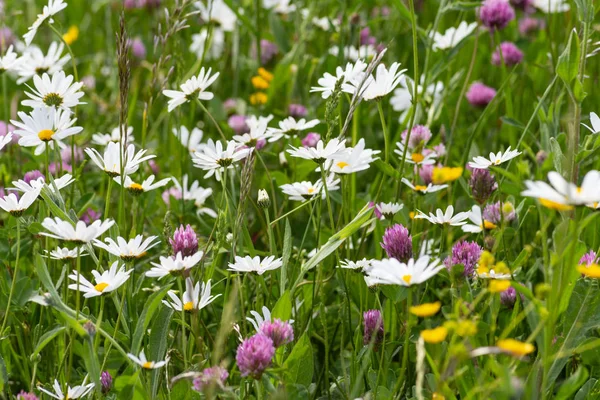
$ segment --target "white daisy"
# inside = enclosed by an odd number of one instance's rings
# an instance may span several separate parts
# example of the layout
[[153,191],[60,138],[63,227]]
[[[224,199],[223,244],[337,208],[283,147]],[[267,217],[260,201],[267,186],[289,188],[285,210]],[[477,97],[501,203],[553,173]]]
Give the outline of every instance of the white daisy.
[[[401,112],[400,121],[404,120],[412,106],[412,97],[414,90],[414,81],[405,75],[403,75],[400,80],[399,87],[395,89],[391,98],[390,99],[390,103],[394,111]],[[431,109],[433,110],[437,109],[443,98],[444,84],[440,81],[429,84],[425,89],[423,88],[424,76],[421,77],[421,82],[417,87],[417,91],[419,98],[424,100],[428,103],[432,105]]]
[[67,52],[63,57],[64,43],[51,42],[46,55],[42,52],[40,48],[36,46],[30,46],[26,48],[21,58],[21,62],[16,67],[16,71],[19,76],[17,83],[20,84],[28,80],[37,75],[40,75],[46,72],[52,75],[57,72],[62,70],[65,64],[70,60],[70,56]]
[[214,142],[210,138],[208,142],[201,152],[196,152],[192,159],[194,166],[203,170],[208,171],[204,176],[204,179],[215,175],[217,181],[221,181],[221,174],[227,169],[233,168],[233,164],[247,157],[253,149],[251,148],[239,148],[239,144],[234,141],[228,141],[226,149],[220,141]]
[[[110,219],[103,221],[97,220],[88,226],[82,221],[78,221],[74,227],[72,221],[64,221],[57,217],[53,218],[48,217],[42,222],[42,226],[51,233],[42,232],[39,234],[60,240],[69,241],[79,243],[89,243],[103,234],[114,225],[115,221]],[[24,196],[28,194],[27,192]]]
[[[416,151],[412,151],[407,149],[406,151],[405,162],[410,164],[421,165],[432,165],[436,163],[437,153],[433,152],[434,151],[424,154],[422,152]],[[397,142],[396,145],[398,148],[394,150],[394,153],[398,155],[401,160],[404,155],[404,142]]]
[[37,189],[24,193],[19,199],[13,192],[7,195],[0,198],[0,208],[14,216],[17,217],[21,216],[25,210],[29,208],[35,201],[38,197],[41,189]]
[[[325,199],[327,193],[323,190],[323,184],[321,179],[314,183],[314,184],[308,181],[298,182],[281,185],[280,187],[284,193],[290,196],[290,200],[305,201],[311,199],[320,193],[322,198]],[[332,174],[326,179],[327,191],[331,192],[339,189],[340,180],[335,178],[335,175]]]
[[314,161],[318,164],[322,164],[327,160],[332,160],[339,156],[342,156],[350,151],[345,146],[345,139],[340,140],[336,138],[332,139],[325,145],[323,141],[320,139],[315,147],[301,147],[297,148],[290,145],[291,150],[287,150],[291,156]]
[[364,139],[361,138],[358,142],[355,147],[349,147],[345,150],[332,155],[333,160],[329,158],[325,163],[325,170],[339,174],[349,174],[368,169],[371,163],[378,159],[378,157],[372,157],[381,152],[378,150],[365,149],[365,144]]
[[354,63],[347,63],[345,69],[341,67],[337,67],[335,76],[327,72],[320,78],[319,78],[317,82],[319,86],[313,86],[309,92],[320,92],[323,99],[329,98],[335,89],[336,84],[340,79],[342,82],[341,90],[344,92],[353,94],[355,89],[354,86],[347,84],[361,79],[367,67],[366,63],[359,59]]
[[197,98],[200,100],[210,100],[214,97],[213,93],[206,90],[217,78],[220,73],[218,72],[211,76],[212,69],[210,67],[206,73],[203,66],[198,76],[193,76],[180,86],[181,91],[171,90],[163,90],[163,94],[170,99],[168,102],[168,113],[180,105]]
[[591,127],[582,123],[583,127],[584,126],[594,134],[600,133],[600,118],[596,113],[592,112],[591,114],[590,112],[590,123]]
[[[112,130],[110,134],[106,133],[107,134],[97,133],[92,135],[92,143],[102,146],[107,146],[111,142],[120,142],[121,136],[121,131],[120,127],[117,127]],[[133,130],[133,126],[128,126],[125,134],[126,136],[124,142],[129,144],[134,142]]]
[[491,166],[497,166],[516,157],[522,153],[517,150],[511,150],[510,145],[504,153],[500,151],[501,152],[495,153],[491,152],[489,155],[489,159],[479,156],[474,157],[472,162],[469,162],[469,166],[472,168],[481,169],[487,169]]
[[[361,58],[370,59],[379,53],[378,52],[374,45],[361,45],[358,49],[354,46],[345,46],[343,49],[343,57],[349,60],[356,61]],[[334,46],[329,49],[329,54],[337,58],[339,54],[339,46]]]
[[265,9],[270,9],[277,13],[281,14],[286,15],[296,10],[296,4],[290,4],[291,0],[263,0],[263,5]]
[[358,270],[356,271],[366,272],[370,270],[372,265],[372,260],[364,258],[362,260],[354,261],[346,259],[346,260],[340,262],[340,268],[347,269]]
[[533,0],[533,5],[545,13],[557,13],[566,12],[570,10],[570,6],[568,2],[564,0]]
[[136,237],[127,241],[123,238],[119,236],[116,241],[111,238],[105,238],[104,242],[97,239],[93,242],[94,245],[105,250],[111,254],[120,258],[125,261],[130,261],[142,258],[146,255],[147,251],[160,243],[157,236],[151,236],[143,240],[143,235],[137,235]]
[[9,190],[15,190],[23,192],[38,191],[38,194],[45,185],[49,190],[54,193],[55,186],[59,191],[69,185],[75,181],[71,174],[67,173],[61,177],[53,180],[53,184],[51,183],[46,185],[44,176],[42,176],[34,180],[32,180],[28,183],[23,180],[13,181],[12,183],[16,188],[9,188]]
[[86,250],[82,248],[78,248],[70,249],[66,247],[62,248],[58,246],[57,248],[49,252],[46,250],[43,251],[48,255],[46,257],[56,260],[64,260],[75,259],[79,256],[81,257],[87,255]]
[[593,204],[600,201],[600,172],[593,170],[586,174],[580,187],[574,184],[565,180],[558,172],[552,171],[548,173],[548,179],[551,184],[541,181],[531,181],[529,180],[525,182],[527,189],[522,192],[521,195],[539,199],[540,204],[548,208],[559,210],[566,210],[570,209],[575,205],[582,205]]
[[54,392],[47,390],[40,386],[37,386],[38,390],[39,390],[51,397],[55,399],[63,400],[76,399],[81,398],[85,396],[91,392],[94,387],[94,383],[86,384],[87,376],[82,383],[82,385],[73,387],[67,386],[67,392],[65,395],[62,391],[60,383],[55,379],[53,386]]
[[10,120],[12,124],[19,129],[15,130],[14,133],[20,136],[19,145],[26,147],[36,147],[35,152],[36,155],[43,153],[47,145],[53,149],[55,142],[62,149],[67,147],[61,140],[81,132],[84,128],[77,126],[73,126],[77,120],[71,118],[71,113],[67,110],[56,109],[52,107],[46,107],[44,108],[34,108],[30,115],[23,112],[18,112],[21,121]]
[[154,267],[145,273],[147,277],[154,277],[161,279],[170,274],[175,275],[192,268],[199,263],[202,258],[204,253],[200,251],[191,256],[183,257],[179,251],[176,256],[166,257],[161,256],[159,259],[160,263],[150,262]]
[[112,177],[120,176],[121,172],[121,159],[123,159],[124,163],[123,171],[126,176],[135,172],[139,169],[139,165],[143,162],[156,157],[155,155],[144,155],[148,151],[144,149],[136,153],[135,152],[135,148],[133,144],[129,144],[121,156],[120,152],[121,146],[116,142],[109,142],[104,151],[102,156],[96,149],[86,148],[85,151],[95,164],[107,174]]
[[127,354],[130,359],[140,366],[145,369],[155,369],[160,368],[166,365],[168,361],[168,357],[165,361],[148,361],[145,355],[144,350],[142,350],[138,357],[131,353]]
[[[201,30],[200,33],[194,34],[192,36],[192,42],[189,47],[189,51],[195,54],[198,60],[201,60],[203,56],[206,61],[210,60],[219,59],[222,55],[225,45],[225,34],[224,30],[217,26],[213,26],[210,42],[208,40],[208,30],[206,29]],[[205,51],[205,45],[209,43],[209,48]]]
[[192,200],[197,208],[197,214],[205,214],[210,216],[215,219],[217,216],[216,212],[210,208],[204,207],[207,199],[212,195],[213,191],[211,188],[204,188],[199,186],[199,181],[193,181],[191,185],[188,189],[188,175],[183,175],[183,187],[175,177],[172,178],[175,186],[182,195],[185,200]]
[[452,27],[448,29],[442,34],[437,32],[433,32],[432,37],[433,43],[432,48],[435,52],[439,49],[443,50],[455,47],[459,43],[465,38],[471,34],[477,27],[477,23],[474,22],[469,24],[465,21],[462,21],[456,28]]
[[30,88],[33,93],[25,91],[25,93],[30,99],[22,101],[22,105],[34,108],[43,107],[58,107],[67,110],[80,104],[86,104],[79,100],[85,94],[80,90],[84,84],[80,82],[73,83],[74,78],[72,75],[66,76],[63,70],[53,74],[52,78],[45,72],[42,76],[36,75],[33,79],[35,88]]
[[227,269],[231,271],[242,272],[255,272],[260,275],[262,275],[266,272],[272,270],[279,269],[282,265],[282,258],[275,259],[275,256],[270,256],[265,258],[261,260],[258,256],[253,257],[247,256],[243,257],[237,256],[236,255],[234,263],[229,263],[229,268]]
[[260,117],[258,118],[255,117],[247,120],[251,123],[246,123],[249,129],[249,132],[239,135],[234,135],[232,139],[242,145],[250,147],[255,147],[258,142],[262,140],[268,140],[271,136],[271,132],[268,128],[269,118]]
[[415,185],[412,183],[406,178],[402,178],[402,183],[403,183],[410,187],[412,190],[422,194],[433,193],[444,189],[448,187],[448,185],[447,184],[439,185],[428,184],[427,186],[421,185]]
[[460,226],[465,224],[469,216],[469,212],[460,212],[454,215],[454,208],[451,204],[444,212],[441,208],[436,210],[436,214],[430,213],[427,215],[422,212],[423,211],[418,210],[419,214],[415,216],[415,219],[424,219],[428,220],[431,224],[441,224],[439,225],[447,224],[453,226]]
[[468,224],[462,225],[461,229],[465,232],[472,233],[479,233],[485,230],[488,230],[496,228],[495,224],[489,221],[483,219],[481,208],[477,205],[474,205],[471,210],[468,214],[468,219],[474,224]]
[[186,278],[186,290],[181,300],[172,289],[167,293],[171,300],[162,300],[162,303],[177,311],[183,311],[201,310],[212,302],[222,294],[214,296],[211,295],[211,280],[209,279],[206,283],[202,282],[202,286],[200,286],[200,282],[197,282],[195,287],[191,278]]
[[271,136],[268,142],[274,142],[285,136],[291,135],[295,135],[299,132],[312,128],[319,124],[320,121],[318,119],[314,119],[309,121],[303,118],[297,121],[292,117],[287,117],[287,118],[279,122],[279,128],[269,128]]
[[365,276],[365,281],[369,287],[380,284],[388,285],[389,284],[405,286],[409,286],[423,283],[437,274],[445,266],[437,259],[426,255],[420,257],[416,260],[412,258],[405,264],[393,258],[380,260],[373,260],[371,269],[367,271],[367,276]]
[[18,67],[22,60],[13,50],[13,45],[10,45],[7,50],[4,56],[0,56],[0,74],[6,72],[11,72],[17,70]]
[[223,0],[208,0],[205,5],[204,1],[198,1],[194,3],[195,7],[200,11],[200,16],[204,22],[211,22],[217,24],[224,32],[231,32],[234,30],[237,19],[236,15]]
[[67,277],[76,283],[69,284],[68,288],[74,290],[78,290],[84,293],[84,298],[89,298],[94,297],[117,290],[121,286],[128,280],[133,269],[126,271],[124,265],[119,268],[119,261],[115,261],[110,267],[109,270],[101,273],[95,270],[91,272],[94,278],[96,284],[93,284],[75,270]]
[[56,14],[68,6],[63,0],[48,0],[48,5],[44,6],[41,14],[38,14],[36,21],[34,21],[33,25],[28,28],[28,32],[23,36],[25,43],[28,47],[30,45],[37,32],[39,28],[47,19],[49,23],[53,23],[52,17]]
[[[249,312],[253,317],[246,317],[246,320],[250,322],[257,332],[259,332],[262,325],[266,322],[272,322],[272,316],[270,310],[264,305],[261,310],[263,314],[262,315],[258,312],[253,310]],[[290,324],[294,323],[294,319],[290,319],[286,321]]]
[[0,151],[9,143],[11,142],[13,138],[13,134],[12,132],[8,132],[5,136],[1,136],[0,139]]
[[[154,175],[150,175],[147,179],[144,180],[141,184],[134,181],[128,176],[124,176],[124,186],[131,194],[137,195],[165,186],[172,178],[166,178],[154,183],[155,177]],[[120,186],[122,177],[118,176],[113,178],[115,182],[117,182]]]
[[[391,66],[389,70],[383,64],[379,64],[376,70],[376,74],[369,77],[362,87],[361,97],[366,101],[380,99],[394,90],[399,84],[402,76],[406,69],[400,70],[400,63],[395,62]],[[355,81],[354,87],[358,89],[359,82]]]
[[403,204],[395,203],[391,203],[393,202],[387,203],[382,202],[375,205],[376,209],[380,214],[381,214],[382,218],[391,220],[396,213],[403,209]]
[[204,148],[205,144],[202,143],[203,131],[195,126],[190,133],[189,129],[182,125],[179,129],[173,128],[172,132],[180,141],[183,146],[187,148],[190,153],[199,152]]

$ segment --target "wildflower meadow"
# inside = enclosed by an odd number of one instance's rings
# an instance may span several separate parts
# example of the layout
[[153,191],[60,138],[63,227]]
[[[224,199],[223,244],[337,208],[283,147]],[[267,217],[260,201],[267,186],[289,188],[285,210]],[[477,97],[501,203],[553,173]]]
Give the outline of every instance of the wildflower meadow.
[[0,0],[0,399],[38,400],[47,399],[311,399],[344,400],[425,399],[600,399],[600,25],[598,0]]

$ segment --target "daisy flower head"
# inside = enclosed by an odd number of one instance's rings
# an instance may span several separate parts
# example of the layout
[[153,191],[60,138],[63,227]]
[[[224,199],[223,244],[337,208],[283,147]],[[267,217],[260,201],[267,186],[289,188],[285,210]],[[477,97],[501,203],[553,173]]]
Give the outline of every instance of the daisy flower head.
[[353,94],[356,88],[348,83],[361,79],[368,65],[363,61],[359,59],[354,63],[347,63],[345,68],[337,67],[335,76],[327,72],[322,77],[318,79],[317,84],[320,86],[313,86],[309,92],[320,92],[323,99],[329,98],[334,91],[338,81],[342,82],[341,91],[348,93]]
[[66,187],[75,181],[71,174],[66,174],[61,177],[54,179],[51,183],[47,184],[45,182],[45,178],[41,176],[28,182],[24,180],[13,181],[12,183],[15,187],[14,190],[20,191],[26,193],[32,191],[36,191],[39,193],[43,187],[47,187],[53,194],[55,192],[55,188],[60,190]]
[[152,262],[153,268],[146,272],[146,277],[154,277],[160,279],[168,275],[177,275],[183,273],[183,272],[192,268],[200,262],[204,254],[201,250],[192,255],[184,257],[181,253],[177,253],[175,256],[167,257],[161,256],[159,259],[160,263],[156,263]]
[[88,255],[82,247],[78,248],[70,249],[66,247],[62,248],[58,247],[51,251],[44,250],[48,257],[55,260],[71,260],[75,259],[79,256],[80,257]]
[[381,152],[378,150],[365,149],[365,144],[364,139],[361,138],[358,142],[355,147],[350,147],[331,156],[332,159],[327,159],[325,163],[325,170],[339,174],[350,174],[368,169],[371,163],[378,159],[375,155]]
[[541,181],[525,181],[527,189],[520,194],[526,197],[531,197],[539,199],[541,205],[547,208],[562,211],[571,209],[577,205],[585,205],[594,204],[600,202],[600,172],[593,170],[585,175],[580,187],[564,179],[560,173],[554,171],[548,172],[548,179],[551,184]]
[[270,134],[269,142],[274,142],[278,140],[283,137],[292,136],[296,135],[298,132],[310,129],[318,125],[320,121],[318,119],[314,119],[309,121],[303,118],[297,121],[292,117],[287,117],[287,118],[279,122],[279,128],[269,128]]
[[483,218],[481,208],[477,205],[473,205],[472,209],[468,213],[468,218],[473,224],[466,224],[462,225],[461,229],[465,232],[472,233],[479,233],[485,230],[490,230],[496,228],[496,224]]
[[282,266],[282,258],[275,259],[275,256],[270,256],[265,258],[261,260],[258,256],[253,257],[247,256],[243,257],[237,256],[236,255],[234,263],[229,263],[229,267],[228,270],[238,272],[255,272],[259,275],[263,275],[267,271],[278,269]]
[[88,226],[84,221],[78,221],[74,227],[72,221],[65,221],[57,217],[53,218],[48,217],[42,222],[42,226],[51,233],[43,232],[39,234],[60,240],[68,241],[78,243],[88,243],[99,237],[114,225],[115,221],[110,219],[103,221],[97,220]]
[[512,151],[510,145],[505,152],[501,151],[497,153],[490,152],[489,158],[478,156],[474,157],[472,162],[469,162],[469,167],[477,169],[487,169],[491,166],[497,166],[516,157],[522,153],[515,149]]
[[87,378],[82,382],[82,385],[75,386],[73,387],[67,386],[67,393],[63,393],[60,383],[55,379],[52,387],[54,391],[54,393],[40,386],[37,386],[38,390],[55,399],[63,400],[83,398],[91,392],[94,387],[94,383],[86,384]]
[[116,290],[128,280],[133,269],[126,271],[124,265],[119,267],[119,262],[115,261],[108,270],[101,273],[96,270],[92,270],[92,274],[94,278],[95,284],[94,284],[89,281],[75,270],[74,269],[72,274],[67,277],[76,283],[69,284],[69,289],[76,290],[83,292],[85,298],[89,298],[99,296]]
[[457,27],[452,27],[448,29],[443,33],[433,32],[432,37],[433,42],[432,49],[435,51],[440,50],[444,50],[449,49],[454,47],[464,39],[470,35],[477,27],[477,23],[474,22],[470,24],[463,20]]
[[86,104],[79,100],[85,94],[80,90],[84,84],[80,82],[73,83],[74,77],[71,75],[66,76],[64,71],[58,71],[53,74],[51,78],[46,72],[41,77],[38,75],[34,76],[34,88],[30,88],[32,93],[26,91],[25,93],[30,99],[22,101],[22,105],[34,108],[53,107],[61,108],[67,110],[80,104]]
[[256,117],[250,118],[244,120],[244,124],[249,128],[248,132],[243,133],[239,134],[233,136],[233,140],[239,143],[239,145],[244,145],[250,147],[257,147],[260,141],[263,143],[271,137],[271,132],[268,128],[268,123],[270,119],[261,117],[257,118]]
[[224,0],[208,0],[205,5],[204,1],[195,1],[194,6],[199,10],[202,21],[211,22],[217,25],[221,29],[226,32],[231,32],[234,30],[237,19],[236,14],[232,11]]
[[116,241],[111,238],[105,238],[104,242],[97,239],[92,243],[97,247],[101,248],[113,255],[120,258],[124,261],[130,261],[142,258],[146,255],[148,250],[154,247],[160,243],[157,236],[150,236],[144,240],[142,235],[137,235],[136,237],[128,241],[119,236]]
[[11,72],[16,70],[19,65],[22,61],[22,59],[18,57],[17,53],[13,52],[13,45],[10,45],[4,55],[0,57],[0,74],[7,72]]
[[370,270],[372,264],[372,260],[365,258],[361,260],[353,261],[348,259],[341,261],[339,267],[343,269],[348,269],[355,270],[361,272],[366,272]]
[[104,150],[102,156],[96,149],[86,148],[85,152],[92,160],[96,165],[108,175],[113,178],[121,175],[121,158],[124,162],[123,173],[129,175],[137,171],[141,163],[157,156],[154,155],[145,155],[147,150],[143,149],[136,153],[135,148],[133,144],[129,144],[127,148],[123,148],[118,142],[109,142]]
[[180,86],[181,91],[173,90],[163,90],[163,95],[171,99],[168,102],[168,112],[170,112],[178,106],[194,99],[205,100],[210,100],[214,97],[213,93],[207,90],[218,77],[220,73],[218,72],[211,76],[212,70],[210,67],[207,71],[202,67],[198,76],[193,76]]
[[11,123],[18,129],[13,132],[20,136],[19,145],[26,147],[35,147],[35,155],[39,155],[45,151],[47,145],[53,149],[55,143],[62,149],[67,148],[62,140],[70,136],[80,133],[84,128],[74,125],[77,120],[71,118],[71,113],[67,110],[57,109],[53,107],[46,107],[44,108],[34,108],[30,115],[20,111],[18,115],[21,121],[11,120]]
[[403,204],[390,202],[391,203],[387,203],[381,202],[375,205],[376,211],[380,214],[382,219],[386,219],[391,220],[396,213],[403,209]]
[[420,257],[416,260],[412,258],[406,263],[401,262],[394,258],[372,261],[372,268],[367,273],[365,280],[368,286],[372,286],[380,284],[408,286],[421,284],[434,276],[445,267],[438,260],[426,255]]
[[17,217],[21,216],[25,210],[27,210],[35,201],[38,197],[41,189],[41,188],[34,190],[24,193],[19,199],[14,192],[0,198],[0,208],[14,216]]
[[221,295],[211,296],[211,280],[209,279],[206,283],[202,282],[202,286],[199,281],[194,285],[191,278],[186,278],[186,289],[181,300],[172,289],[167,293],[170,299],[171,300],[162,300],[162,303],[171,308],[177,311],[197,311],[203,309]]
[[[412,105],[412,96],[414,92],[414,81],[405,75],[403,75],[400,80],[399,87],[395,89],[391,98],[390,99],[390,104],[394,110],[402,113],[399,118],[402,122],[406,117]],[[432,105],[432,109],[436,109],[443,98],[444,84],[440,81],[432,83],[423,88],[425,82],[424,77],[421,77],[420,84],[417,85],[417,93],[419,94],[419,98],[425,100],[427,103]]]
[[[419,146],[413,150],[405,149],[404,142],[396,142],[397,149],[393,150],[401,159],[405,156],[405,162],[412,164],[423,166],[424,165],[432,165],[436,163],[437,153],[432,151],[428,152],[424,152],[421,146]],[[404,156],[405,152],[407,154]],[[421,149],[417,148],[421,147]]]
[[[141,184],[134,181],[128,176],[124,177],[123,185],[130,193],[134,195],[138,195],[164,186],[170,182],[171,178],[166,178],[154,183],[155,177],[154,175],[150,175],[149,177],[144,180]],[[113,178],[120,186],[121,182],[122,177],[118,176]]]
[[411,182],[406,178],[402,178],[401,182],[405,184],[409,187],[414,191],[421,194],[433,193],[444,189],[448,187],[448,185],[447,184],[439,185],[434,185],[431,183],[425,186],[426,185],[416,185]]
[[460,226],[464,225],[469,217],[469,212],[461,212],[454,214],[454,208],[451,204],[444,212],[442,209],[437,209],[435,214],[431,213],[428,215],[420,211],[418,215],[415,216],[416,219],[425,219],[433,224],[438,224],[442,225],[447,224],[451,226]]
[[44,54],[40,48],[36,46],[30,46],[25,49],[21,58],[21,62],[16,67],[16,71],[19,76],[17,80],[18,85],[25,82],[35,76],[45,73],[53,74],[62,70],[64,66],[71,58],[69,54],[62,56],[64,45],[63,43],[52,42],[49,47],[47,54]]
[[[369,77],[364,84],[361,96],[365,101],[374,100],[379,100],[391,92],[399,85],[401,78],[406,70],[406,69],[400,70],[400,63],[396,62],[391,65],[389,70],[382,64],[378,64],[375,75]],[[355,81],[355,87],[358,91],[358,81]]]
[[238,143],[234,141],[230,141],[226,143],[226,148],[221,141],[214,142],[210,138],[201,152],[196,152],[192,159],[194,166],[203,170],[208,171],[203,178],[207,178],[215,175],[217,181],[221,181],[221,174],[227,169],[232,169],[234,164],[247,157],[252,152],[253,148],[240,148]]
[[582,125],[586,127],[593,134],[595,134],[600,133],[600,118],[596,113],[592,112],[589,118],[591,127],[582,123]]
[[137,364],[144,369],[155,369],[160,368],[166,365],[169,359],[162,361],[150,361],[146,358],[144,350],[140,350],[139,357],[131,353],[126,354],[133,362]]
[[200,128],[194,127],[191,131],[186,127],[182,125],[179,129],[173,128],[172,132],[176,136],[183,146],[187,148],[190,153],[201,152],[204,146],[205,146],[202,142],[203,132]]
[[[312,198],[320,193],[322,198],[325,199],[326,195],[325,191],[323,190],[323,181],[320,179],[314,183],[314,184],[308,181],[298,182],[281,185],[280,187],[284,193],[290,196],[290,200],[302,201],[303,202]],[[328,178],[326,179],[327,191],[339,190],[340,179],[336,179],[334,174],[330,174]]]
[[[111,133],[101,134],[103,133],[97,133],[92,135],[92,143],[102,146],[106,146],[112,142],[120,142],[121,138],[121,127],[116,127],[112,129]],[[133,132],[133,126],[128,126],[125,133],[124,143],[133,143],[134,139]]]
[[[192,42],[189,47],[189,51],[196,55],[197,59],[201,60],[204,55],[204,60],[210,60],[219,59],[223,52],[225,45],[225,31],[218,27],[213,27],[210,42],[208,41],[209,37],[209,29],[204,29],[196,34],[192,34]],[[210,45],[205,53],[205,47],[209,42]]]
[[533,0],[533,5],[540,10],[546,14],[551,13],[559,13],[566,12],[570,10],[570,6],[568,2],[564,0]]
[[48,4],[43,7],[42,13],[37,15],[36,21],[34,21],[33,25],[28,28],[28,32],[23,36],[25,43],[28,47],[30,45],[37,32],[39,28],[47,19],[49,23],[53,23],[53,16],[67,7],[67,3],[64,2],[64,0],[48,0]]
[[315,147],[303,147],[297,148],[290,145],[291,149],[287,151],[291,156],[311,160],[318,164],[322,164],[327,160],[331,160],[338,156],[348,152],[345,146],[345,139],[341,140],[335,138],[331,140],[325,145],[323,141],[320,139]]
[[9,143],[11,143],[13,138],[13,134],[12,132],[8,132],[6,135],[2,136],[0,136],[0,151]]

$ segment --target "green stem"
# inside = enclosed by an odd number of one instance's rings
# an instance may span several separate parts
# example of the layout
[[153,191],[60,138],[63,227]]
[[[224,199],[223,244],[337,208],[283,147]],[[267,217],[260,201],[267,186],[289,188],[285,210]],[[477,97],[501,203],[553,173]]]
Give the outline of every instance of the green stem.
[[7,304],[7,308],[4,317],[2,325],[0,329],[0,336],[3,335],[6,325],[8,317],[10,313],[10,307],[12,300],[13,295],[16,285],[20,254],[20,246],[21,242],[20,237],[20,221],[19,217],[16,218],[17,238],[17,249],[15,265],[12,282]]
[[397,381],[395,388],[394,393],[398,392],[402,386],[408,366],[408,349],[410,342],[409,342],[412,325],[412,315],[409,310],[412,305],[412,287],[408,287],[408,294],[406,306],[406,311],[407,319],[405,337],[403,348],[403,352],[401,368],[400,374]]
[[380,118],[383,131],[384,139],[384,159],[386,163],[388,163],[389,157],[389,136],[386,124],[381,101],[377,101],[377,106],[379,113]]
[[217,129],[222,138],[225,142],[227,141],[226,137],[221,129],[219,125],[212,115],[200,100],[201,99],[196,99],[202,110],[208,115],[210,119]]

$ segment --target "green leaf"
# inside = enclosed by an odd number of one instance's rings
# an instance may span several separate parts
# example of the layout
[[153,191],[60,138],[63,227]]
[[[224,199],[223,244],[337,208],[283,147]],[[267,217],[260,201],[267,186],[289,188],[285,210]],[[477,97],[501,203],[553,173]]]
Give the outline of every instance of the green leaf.
[[579,68],[580,48],[579,38],[575,29],[572,29],[568,42],[563,53],[559,56],[556,71],[560,78],[562,79],[569,89],[571,89],[571,83],[577,76]]
[[146,331],[155,312],[160,305],[163,298],[171,287],[171,285],[168,285],[159,291],[152,294],[145,303],[143,310],[137,322],[133,337],[131,348],[131,352],[136,355],[140,352],[140,348],[143,336]]
[[277,318],[283,321],[286,321],[290,319],[292,314],[292,303],[290,293],[289,291],[285,291],[283,295],[279,299],[275,305],[271,313],[273,318]]
[[572,395],[587,381],[589,374],[586,368],[580,366],[575,373],[571,375],[568,379],[564,381],[555,397],[556,400],[564,400],[572,398]]
[[[154,361],[160,361],[164,360],[166,353],[169,327],[174,310],[168,307],[164,307],[159,314],[152,325],[148,348],[146,352],[149,358],[147,359]],[[156,369],[152,371],[152,398],[156,398],[160,381],[161,371]]]
[[395,169],[388,163],[385,162],[380,159],[378,159],[372,163],[380,170],[380,171],[389,176],[394,178],[395,179],[400,180],[401,178],[400,173]]
[[37,356],[44,348],[48,344],[57,336],[67,328],[63,326],[59,326],[45,333],[40,337],[32,354],[31,353],[31,358]]
[[561,147],[556,138],[550,138],[550,145],[553,157],[554,168],[558,173],[562,173],[565,159]]
[[313,353],[309,337],[308,337],[306,333],[301,336],[283,366],[285,370],[284,374],[286,381],[290,384],[298,384],[306,386],[311,384],[313,376],[314,366]]
[[288,53],[290,49],[289,40],[289,35],[286,31],[279,17],[276,13],[271,12],[268,17],[271,30],[276,43],[280,50],[284,53]]
[[291,226],[288,218],[286,218],[285,227],[282,258],[281,276],[280,287],[280,295],[283,295],[286,289],[287,279],[288,264],[291,256],[292,246],[293,241],[291,231]]

